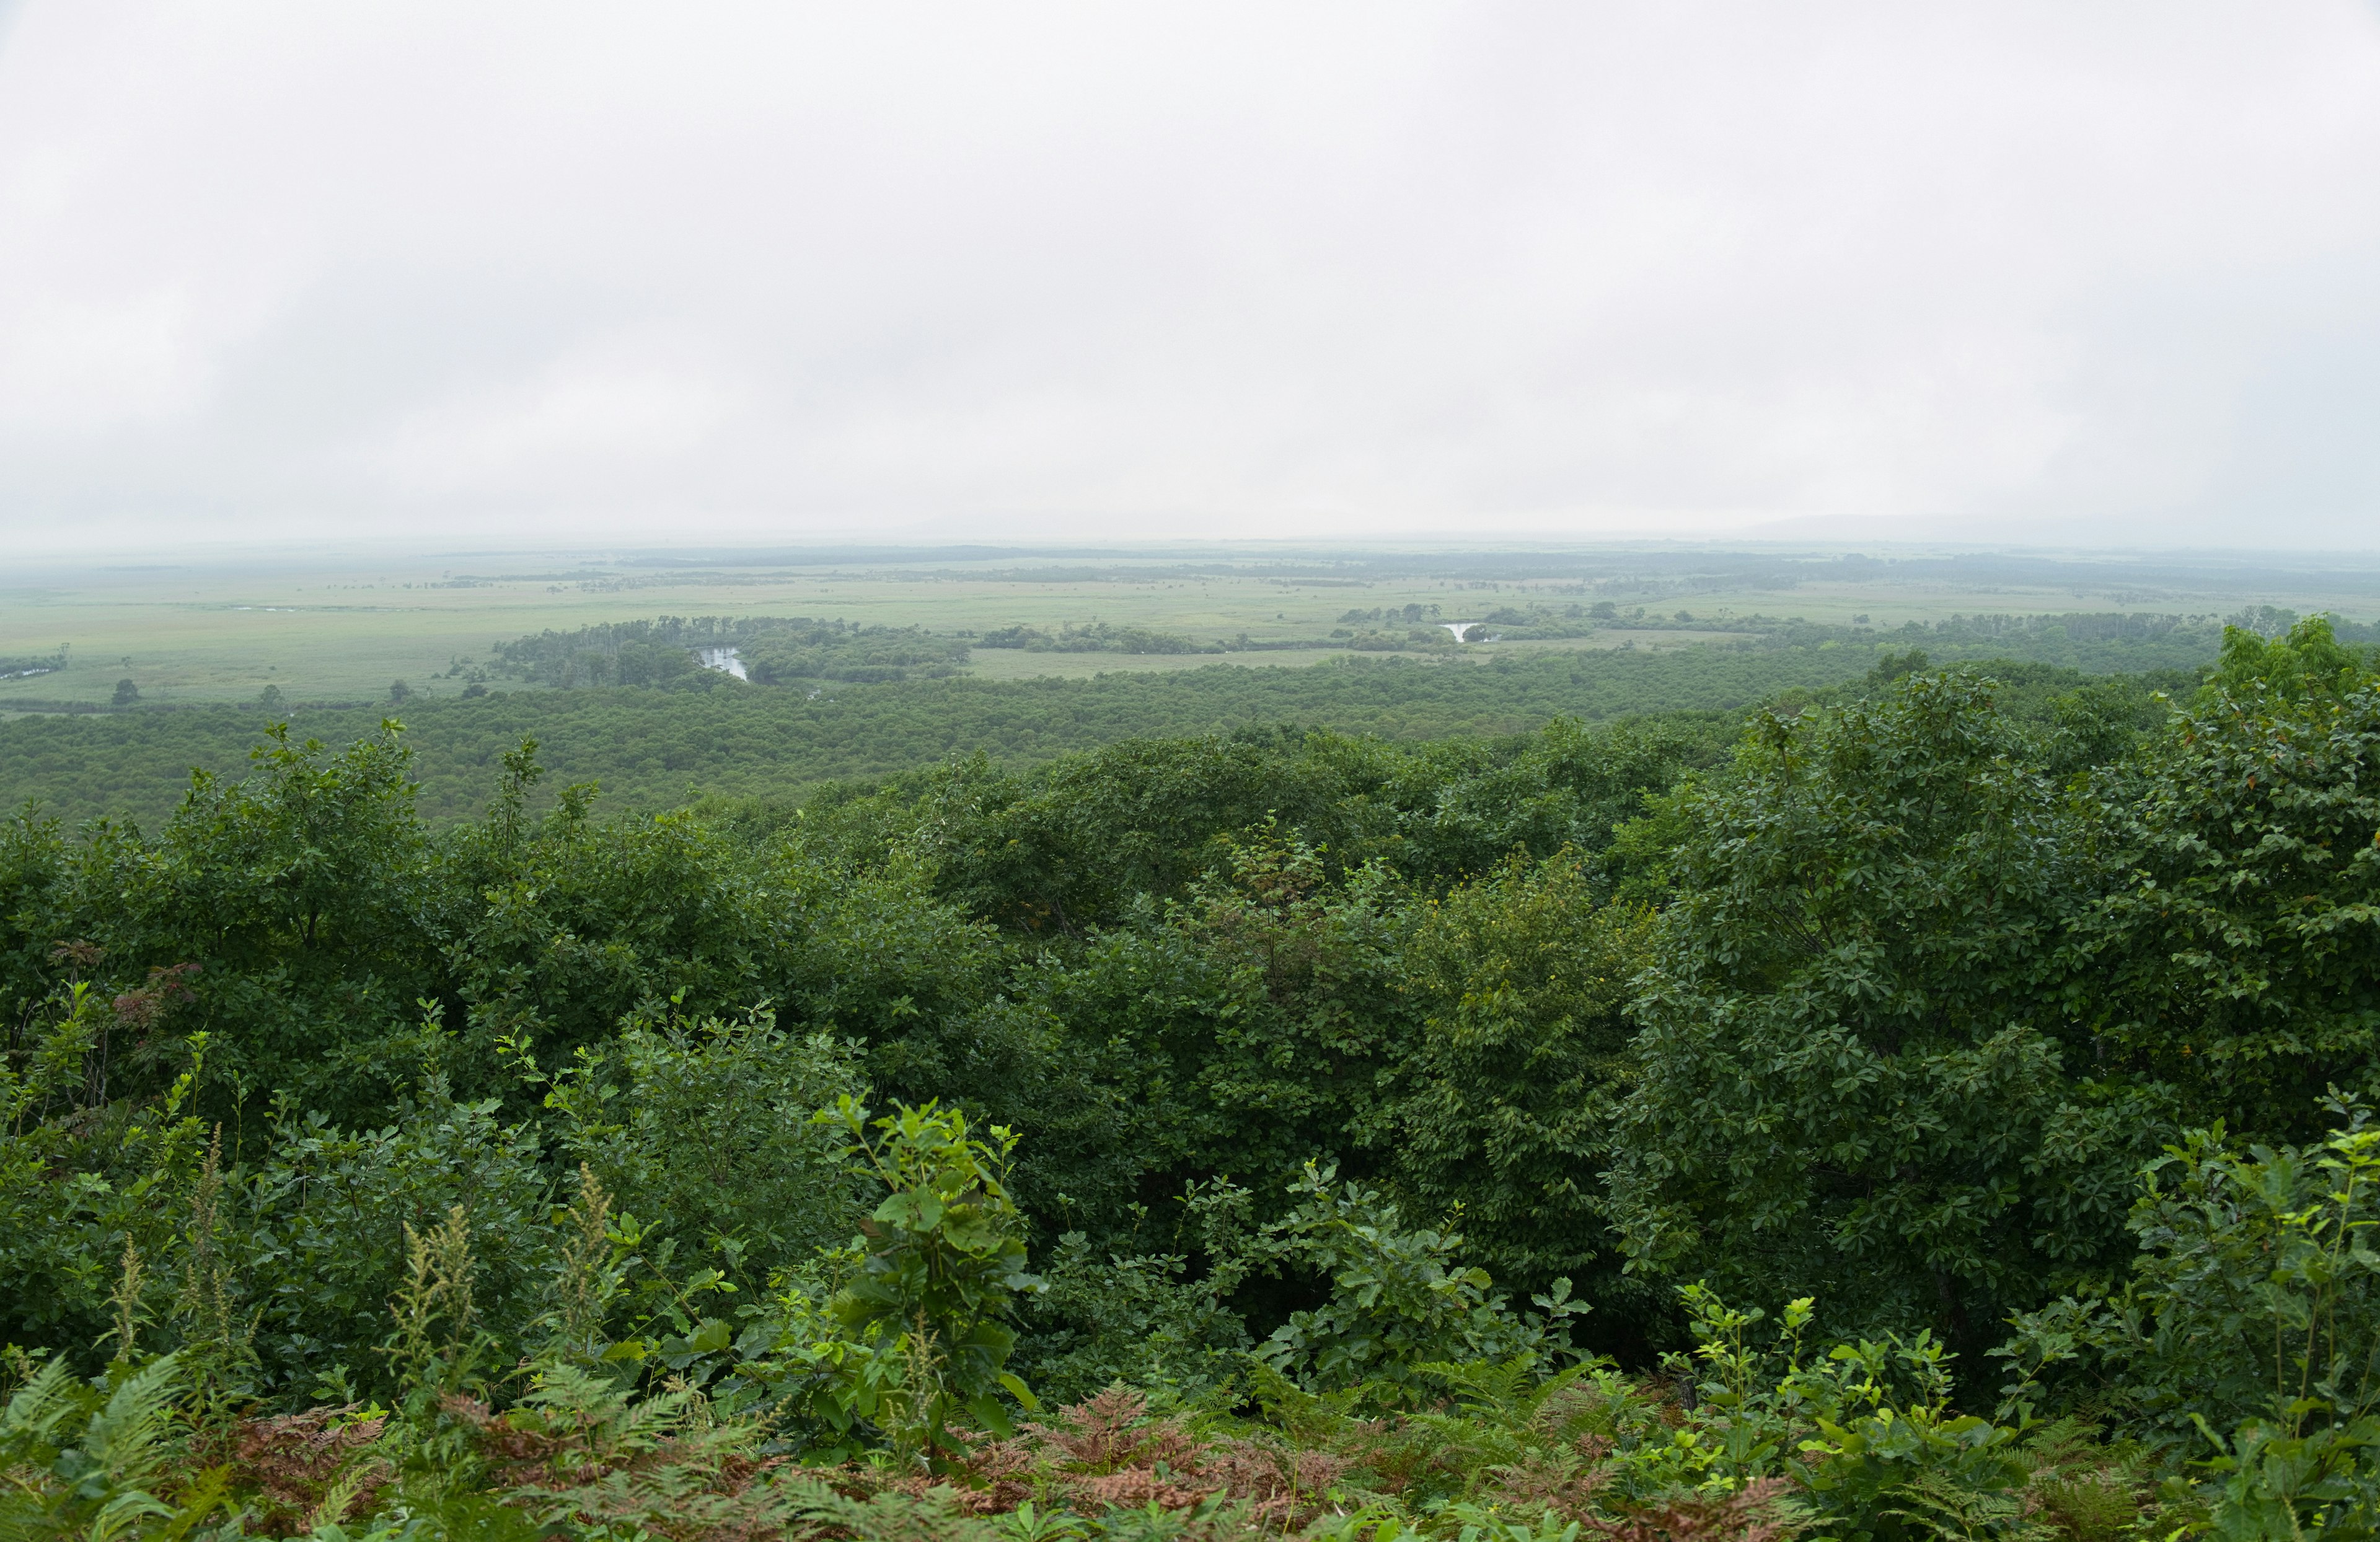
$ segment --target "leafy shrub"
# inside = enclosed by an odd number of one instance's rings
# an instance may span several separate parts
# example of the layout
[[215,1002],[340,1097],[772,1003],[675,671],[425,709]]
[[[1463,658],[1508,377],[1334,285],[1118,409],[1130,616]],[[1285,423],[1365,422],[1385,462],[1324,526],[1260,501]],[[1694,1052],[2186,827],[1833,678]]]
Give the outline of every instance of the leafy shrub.
[[2116,876],[2081,938],[2102,983],[2075,1003],[2110,1064],[2176,1087],[2195,1122],[2224,1118],[2233,1129],[2293,1141],[2314,1137],[2324,1090],[2334,1084],[2370,1099],[2380,1090],[2380,680],[2332,639],[2319,617],[2275,643],[2232,629],[2216,681],[2156,747],[2114,771],[2098,797],[2104,864]]
[[255,1343],[268,1387],[283,1394],[318,1389],[346,1396],[363,1390],[394,1390],[397,1372],[378,1351],[390,1333],[389,1304],[416,1266],[414,1241],[459,1225],[472,1261],[470,1319],[492,1337],[492,1355],[512,1359],[528,1347],[557,1261],[549,1179],[536,1131],[498,1122],[496,1100],[457,1101],[434,1074],[392,1123],[375,1130],[342,1131],[322,1115],[287,1115],[273,1130],[272,1155],[249,1180],[235,1212],[242,1228],[224,1240],[248,1292],[243,1308],[256,1315]]
[[[1033,1394],[1005,1366],[1016,1339],[1010,1322],[1020,1297],[1040,1288],[1026,1268],[1021,1220],[1005,1188],[1006,1160],[1015,1137],[994,1125],[991,1145],[975,1138],[963,1113],[903,1107],[871,1121],[866,1108],[847,1095],[817,1118],[846,1139],[839,1152],[884,1192],[854,1239],[840,1284],[821,1309],[812,1281],[787,1279],[772,1308],[753,1308],[754,1322],[735,1341],[735,1368],[722,1388],[739,1406],[759,1397],[801,1415],[831,1440],[867,1422],[881,1429],[904,1459],[947,1451],[953,1421],[963,1415],[978,1427],[1005,1430],[1010,1419],[998,1398],[1003,1391],[1032,1407]],[[688,1351],[726,1350],[724,1323],[707,1323]]]
[[1040,1268],[1045,1288],[1026,1305],[1026,1333],[1019,1348],[1026,1374],[1047,1398],[1080,1402],[1116,1384],[1160,1390],[1193,1401],[1208,1396],[1233,1379],[1250,1339],[1244,1321],[1227,1304],[1239,1271],[1229,1264],[1193,1279],[1187,1254],[1096,1254],[1083,1232],[1064,1232]]
[[1999,1354],[2019,1375],[2011,1398],[2104,1410],[2168,1444],[2194,1444],[2204,1427],[2223,1431],[2256,1420],[2293,1439],[2309,1429],[2349,1428],[2380,1411],[2380,1262],[2367,1238],[2380,1220],[2380,1134],[2363,1105],[2333,1102],[2340,1125],[2326,1140],[2302,1147],[2236,1147],[2221,1125],[2193,1132],[2146,1168],[2131,1223],[2143,1249],[2124,1290],[2100,1298],[2070,1297],[2016,1319],[2017,1334]]
[[1569,1297],[1570,1281],[1558,1278],[1549,1293],[1530,1298],[1543,1313],[1513,1312],[1484,1269],[1460,1263],[1461,1235],[1402,1226],[1397,1208],[1354,1182],[1334,1186],[1335,1167],[1309,1165],[1292,1191],[1298,1202],[1287,1216],[1265,1228],[1258,1256],[1269,1264],[1291,1262],[1325,1274],[1331,1289],[1327,1303],[1294,1314],[1257,1351],[1272,1366],[1327,1390],[1364,1385],[1388,1396],[1416,1381],[1432,1364],[1513,1360],[1551,1371],[1569,1352],[1568,1319],[1588,1309]]
[[549,1088],[544,1103],[560,1116],[554,1138],[561,1149],[589,1169],[615,1207],[645,1222],[640,1235],[664,1270],[676,1259],[708,1258],[744,1290],[763,1286],[773,1272],[800,1268],[819,1250],[846,1237],[858,1212],[853,1177],[813,1116],[860,1089],[852,1050],[821,1034],[797,1039],[778,1027],[772,1014],[759,1012],[739,1022],[633,1019],[601,1047],[581,1047],[573,1063],[548,1078],[526,1062],[527,1074]]
[[1909,675],[1878,701],[1760,722],[1732,774],[1682,789],[1672,809],[1674,901],[1664,916],[1636,1011],[1635,1085],[1615,1116],[1611,1207],[1634,1269],[1707,1277],[1728,1290],[1830,1291],[1852,1322],[1902,1331],[1925,1324],[1978,1351],[1992,1322],[2121,1258],[2132,1170],[2168,1125],[2161,1089],[2089,1077],[2094,1048],[2072,1024],[2065,927],[2093,884],[2058,783],[2036,767],[2028,735],[1995,712],[1988,680]]
[[1369,1143],[1383,1148],[1401,1191],[1434,1208],[1460,1206],[1475,1256],[1502,1276],[1542,1285],[1558,1274],[1579,1274],[1602,1253],[1602,1156],[1633,1028],[1624,1012],[1645,955],[1651,914],[1637,906],[1597,906],[1585,861],[1564,851],[1537,864],[1516,857],[1428,906],[1403,953],[1408,988],[1422,1006],[1422,1026],[1398,1072],[1399,1095]]
[[[112,1287],[123,1289],[119,1270],[148,1259],[151,1281],[176,1245],[180,1198],[202,1160],[208,1138],[202,1123],[188,1111],[199,1067],[184,1073],[154,1104],[96,1100],[106,1084],[100,1047],[114,1015],[104,994],[78,980],[26,1016],[22,1051],[0,1059],[0,1336],[83,1351],[99,1340],[111,1312]],[[198,1035],[194,1049],[202,1059],[208,1041]],[[144,1316],[150,1305],[143,1295],[132,1307]]]

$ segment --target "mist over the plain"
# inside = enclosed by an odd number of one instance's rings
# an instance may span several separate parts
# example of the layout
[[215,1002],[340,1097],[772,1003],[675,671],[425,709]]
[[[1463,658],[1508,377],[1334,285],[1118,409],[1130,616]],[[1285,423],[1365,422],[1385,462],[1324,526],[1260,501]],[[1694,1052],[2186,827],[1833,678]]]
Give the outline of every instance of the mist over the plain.
[[0,528],[16,551],[229,540],[1158,539],[1518,533],[1547,537],[1798,531],[2271,546],[2372,546],[2380,514],[2380,9],[2369,4],[1289,6],[124,5],[39,0],[0,14]]

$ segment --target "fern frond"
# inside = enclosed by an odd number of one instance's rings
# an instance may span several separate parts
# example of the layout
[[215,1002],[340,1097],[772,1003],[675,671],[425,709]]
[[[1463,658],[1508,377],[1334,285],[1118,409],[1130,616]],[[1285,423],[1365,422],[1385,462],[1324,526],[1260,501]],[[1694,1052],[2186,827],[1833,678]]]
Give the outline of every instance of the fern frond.
[[143,1521],[174,1516],[175,1508],[142,1489],[129,1487],[114,1492],[101,1507],[85,1533],[90,1542],[114,1542],[137,1531]]
[[370,1485],[380,1470],[375,1462],[367,1459],[351,1461],[325,1486],[318,1502],[308,1515],[305,1524],[309,1535],[318,1535],[343,1523],[358,1496]]
[[90,1401],[82,1383],[70,1373],[63,1356],[53,1358],[18,1389],[0,1415],[0,1455],[18,1460],[41,1448],[55,1449],[63,1445],[69,1420],[77,1423],[89,1412]]
[[151,1538],[149,1542],[180,1542],[191,1530],[228,1499],[229,1478],[227,1469],[219,1466],[207,1469],[183,1498],[182,1504],[164,1527]]
[[135,1490],[148,1487],[163,1475],[171,1452],[164,1439],[171,1423],[174,1402],[182,1390],[182,1368],[175,1355],[169,1354],[151,1362],[117,1385],[103,1410],[91,1420],[79,1444],[115,1486]]
[[607,1432],[608,1439],[619,1448],[629,1450],[649,1450],[677,1430],[695,1394],[690,1389],[669,1391],[636,1402],[624,1409]]

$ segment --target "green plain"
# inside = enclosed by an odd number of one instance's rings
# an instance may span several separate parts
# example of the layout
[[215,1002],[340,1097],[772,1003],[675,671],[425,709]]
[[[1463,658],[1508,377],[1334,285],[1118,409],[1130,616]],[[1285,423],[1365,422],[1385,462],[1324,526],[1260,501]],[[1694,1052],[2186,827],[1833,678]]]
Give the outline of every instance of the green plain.
[[[2252,569],[2245,561],[2112,556],[2034,558],[1914,552],[1880,558],[1827,549],[1560,548],[1492,552],[1223,547],[1088,553],[1015,552],[993,557],[820,560],[547,553],[315,557],[273,552],[121,565],[18,565],[0,592],[0,659],[31,660],[67,647],[65,671],[0,681],[0,710],[107,701],[120,679],[133,679],[144,705],[254,701],[269,684],[291,702],[382,700],[396,678],[430,698],[460,694],[450,666],[521,634],[661,615],[802,615],[970,633],[1025,624],[1049,630],[1101,621],[1210,640],[1323,640],[1347,610],[1435,604],[1445,620],[1475,619],[1497,608],[1601,601],[1709,619],[1766,615],[1888,628],[1959,614],[2123,611],[2220,614],[2258,602],[2368,619],[2380,613],[2380,577],[2370,558]],[[1213,655],[1066,654],[978,650],[969,671],[982,679],[1061,678],[1209,666]],[[1682,622],[1674,633],[1473,646],[1465,655],[1690,641],[1696,629]],[[1340,650],[1319,648],[1237,657],[1262,665],[1316,664]]]

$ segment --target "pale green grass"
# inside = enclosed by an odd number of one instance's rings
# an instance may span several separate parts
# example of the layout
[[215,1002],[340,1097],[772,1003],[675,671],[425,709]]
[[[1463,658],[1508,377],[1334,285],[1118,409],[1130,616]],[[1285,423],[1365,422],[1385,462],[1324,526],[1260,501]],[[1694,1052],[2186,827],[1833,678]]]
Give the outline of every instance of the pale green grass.
[[[0,708],[25,699],[106,700],[119,678],[133,677],[145,702],[251,700],[270,683],[294,699],[365,699],[384,694],[395,677],[430,695],[458,693],[460,680],[435,679],[457,658],[484,657],[492,643],[536,631],[665,614],[805,615],[952,631],[982,631],[1026,623],[1050,630],[1103,620],[1216,640],[1245,633],[1257,639],[1322,636],[1350,604],[1439,603],[1459,619],[1458,597],[1445,585],[1389,585],[1359,592],[1284,589],[1260,579],[1163,582],[1027,583],[892,573],[885,576],[722,573],[607,576],[591,583],[531,576],[464,588],[429,587],[458,565],[412,569],[379,563],[368,570],[291,570],[249,574],[195,568],[157,572],[59,574],[49,583],[0,592],[0,656],[32,655],[69,644],[70,667],[62,674],[0,682]],[[1112,669],[1130,655],[1091,655]],[[1026,673],[1082,673],[1062,663]],[[1303,652],[1269,662],[1316,661]]]
[[[802,615],[976,633],[1025,623],[1049,630],[1102,620],[1210,640],[1325,637],[1346,610],[1435,604],[1445,620],[1473,620],[1500,606],[1580,599],[1572,581],[1478,583],[1425,577],[1329,586],[1244,570],[1200,577],[1154,571],[1184,561],[1174,552],[1134,563],[1101,560],[1098,577],[1029,582],[1010,576],[1038,559],[918,567],[658,570],[534,556],[192,563],[152,567],[14,569],[0,592],[0,657],[30,656],[69,643],[71,665],[65,673],[0,682],[0,709],[42,700],[106,701],[119,678],[133,678],[145,703],[253,700],[270,684],[293,701],[378,699],[396,678],[431,696],[460,692],[448,666],[525,633],[661,615]],[[1698,617],[1791,616],[1840,625],[1863,617],[1880,628],[1962,613],[2131,610],[2226,614],[2244,600],[2369,617],[2370,590],[2345,580],[2335,596],[2314,573],[2288,593],[2133,595],[2085,583],[1985,588],[1944,583],[1815,581],[1789,589],[1721,589],[1617,601],[1664,617],[1684,609]],[[1196,668],[1220,662],[1216,655],[1062,654],[978,650],[974,673],[1002,678]],[[1713,636],[1682,624],[1673,633],[1609,633],[1565,642],[1466,646],[1465,656],[1489,658],[1497,650],[1677,645]],[[1297,668],[1339,655],[1338,649],[1228,655],[1231,663]],[[1093,565],[1052,558],[1042,567],[1073,570]]]

